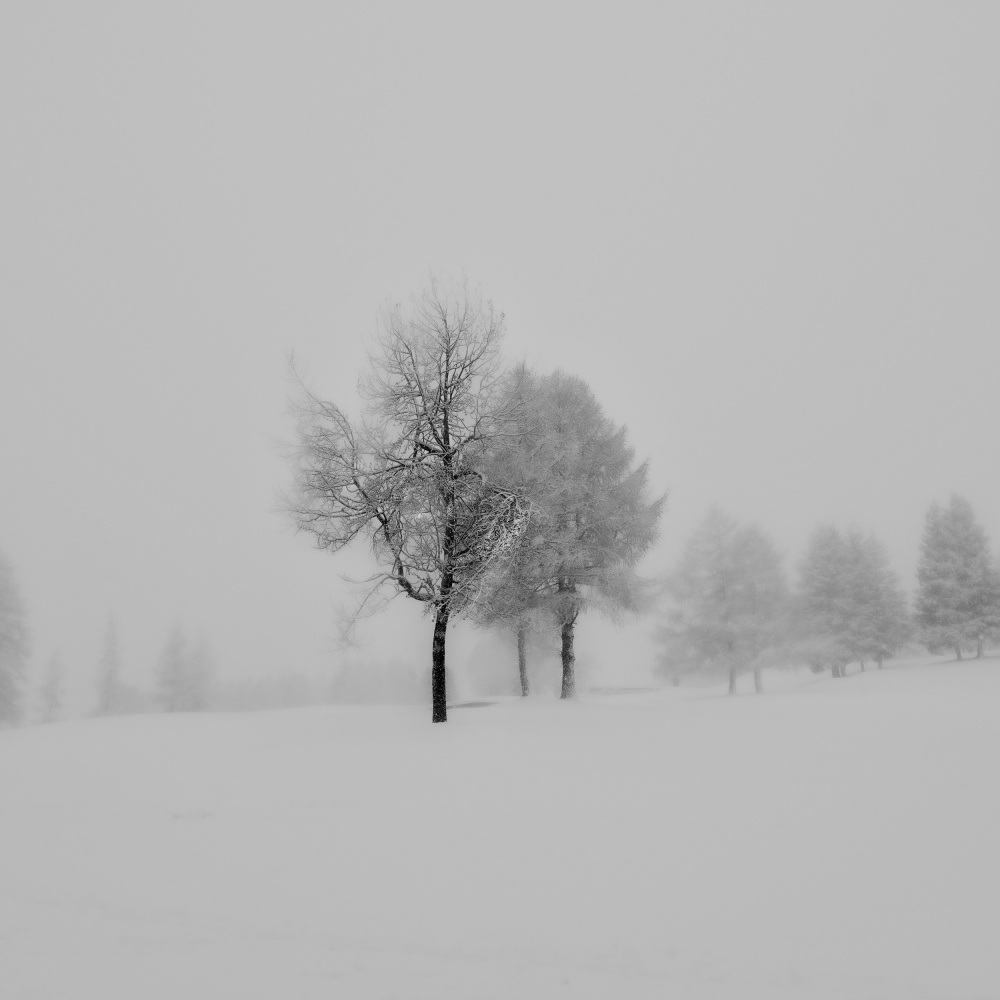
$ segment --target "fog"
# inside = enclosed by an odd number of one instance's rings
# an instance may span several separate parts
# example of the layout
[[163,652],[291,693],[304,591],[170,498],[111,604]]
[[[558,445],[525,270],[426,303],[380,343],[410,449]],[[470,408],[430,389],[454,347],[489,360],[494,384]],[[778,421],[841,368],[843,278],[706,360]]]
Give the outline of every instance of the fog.
[[[367,572],[364,550],[332,558],[293,533],[277,499],[289,481],[288,355],[294,351],[315,388],[357,413],[356,380],[375,338],[378,306],[420,290],[430,273],[463,274],[506,314],[508,358],[581,375],[650,464],[654,491],[670,493],[660,541],[641,569],[662,574],[712,502],[775,538],[793,572],[811,530],[820,522],[854,523],[882,538],[906,587],[912,587],[923,517],[931,501],[962,493],[994,540],[1000,538],[1000,478],[996,463],[996,332],[1000,326],[1000,137],[996,7],[911,5],[676,5],[602,13],[537,7],[217,5],[7,5],[0,19],[0,105],[4,179],[0,194],[0,549],[10,558],[31,617],[33,686],[57,649],[78,711],[88,709],[108,614],[118,621],[125,680],[143,686],[174,622],[209,638],[220,678],[234,682],[291,673],[324,679],[340,661],[335,610],[352,599],[342,576]],[[431,629],[413,603],[400,600],[362,628],[354,658],[426,668]],[[580,662],[603,684],[640,676],[652,657],[647,620],[618,629],[581,621]],[[467,627],[449,640],[449,659],[457,671],[496,655]]]

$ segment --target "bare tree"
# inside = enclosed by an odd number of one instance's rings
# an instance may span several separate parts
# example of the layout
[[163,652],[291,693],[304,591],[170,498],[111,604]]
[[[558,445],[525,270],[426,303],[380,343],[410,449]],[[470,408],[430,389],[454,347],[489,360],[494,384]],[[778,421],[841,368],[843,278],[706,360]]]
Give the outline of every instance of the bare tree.
[[527,520],[527,506],[517,494],[488,483],[477,468],[488,440],[504,431],[504,396],[499,392],[500,358],[503,318],[463,285],[447,289],[433,278],[427,290],[412,299],[409,310],[387,307],[380,319],[380,345],[360,386],[366,414],[357,429],[338,406],[305,391],[299,405],[299,455],[289,510],[298,529],[312,533],[318,547],[336,553],[359,537],[367,538],[380,569],[371,577],[359,614],[388,589],[423,603],[434,620],[432,647],[432,721],[447,721],[445,655],[448,621],[475,602],[488,566],[509,556]]

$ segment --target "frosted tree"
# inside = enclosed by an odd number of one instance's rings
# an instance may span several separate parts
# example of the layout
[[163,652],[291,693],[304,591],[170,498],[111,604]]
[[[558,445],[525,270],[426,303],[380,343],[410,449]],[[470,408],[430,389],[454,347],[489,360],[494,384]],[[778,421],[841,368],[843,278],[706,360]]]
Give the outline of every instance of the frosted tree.
[[875,661],[880,670],[883,666],[884,660],[893,656],[909,641],[913,633],[913,625],[908,610],[906,596],[901,587],[897,576],[890,567],[885,547],[874,535],[869,534],[858,541],[849,535],[852,552],[856,553],[857,566],[854,603],[857,609],[857,622],[854,627],[855,643],[863,669],[865,656]]
[[852,641],[852,592],[852,560],[848,545],[840,531],[835,526],[826,525],[817,528],[810,540],[805,556],[800,566],[800,598],[798,606],[799,647],[811,667],[818,671],[828,666],[834,678],[846,676],[846,666],[859,654]]
[[799,632],[799,651],[815,669],[830,668],[834,677],[845,677],[847,663],[857,660],[863,671],[866,660],[873,660],[881,667],[885,658],[894,655],[908,640],[912,631],[904,594],[894,573],[890,568],[884,547],[872,534],[866,535],[852,525],[844,534],[834,526],[822,526],[814,533],[801,567]]
[[25,610],[11,565],[0,552],[0,725],[20,722],[24,676],[29,649],[29,642]]
[[102,715],[111,714],[121,709],[121,693],[122,689],[121,672],[122,659],[115,619],[109,615],[105,632],[103,647],[99,663],[97,682],[98,713]]
[[988,539],[982,527],[977,523],[972,506],[966,499],[953,494],[947,508],[933,502],[927,512],[918,565],[917,617],[921,640],[932,653],[953,649],[961,661],[963,644],[975,644],[977,657],[982,655],[984,639],[996,637],[1000,629],[1000,577],[992,564]]
[[47,664],[40,693],[39,706],[39,721],[46,723],[53,722],[58,718],[63,706],[63,688],[65,676],[65,670],[60,652],[54,651]]
[[541,611],[553,620],[559,632],[562,673],[561,698],[575,695],[575,626],[580,614],[592,607],[614,617],[647,609],[649,590],[634,569],[655,540],[665,497],[650,498],[647,463],[636,464],[625,427],[619,427],[606,417],[591,389],[583,380],[559,371],[536,379],[523,400],[526,431],[506,439],[515,448],[513,483],[530,500],[528,523],[514,557],[512,575],[498,597],[503,602],[513,589],[513,610]]
[[678,567],[667,580],[666,591],[671,603],[656,637],[664,648],[660,666],[666,674],[678,677],[691,671],[718,672],[728,676],[730,694],[735,692],[736,679],[742,673],[752,671],[757,693],[762,690],[761,669],[769,658],[775,659],[785,638],[788,592],[781,557],[768,537],[755,525],[742,525],[718,509],[713,507],[687,542]]
[[410,308],[388,307],[380,318],[380,341],[359,391],[365,404],[364,421],[356,427],[338,406],[304,390],[299,405],[299,455],[288,510],[298,529],[313,534],[318,547],[335,553],[359,538],[367,538],[379,569],[370,579],[358,614],[377,607],[385,592],[401,593],[423,604],[434,620],[431,655],[432,722],[447,720],[446,639],[449,622],[474,602],[488,568],[508,557],[527,520],[527,507],[517,494],[486,482],[477,469],[484,448],[503,428],[506,415],[499,380],[503,317],[464,286],[446,288],[433,279],[428,289],[411,300]]
[[515,553],[503,572],[491,580],[489,589],[481,592],[470,610],[477,624],[495,631],[508,633],[515,641],[520,691],[523,698],[528,696],[530,688],[528,674],[528,650],[540,636],[553,631],[553,618],[543,610],[547,582],[533,573],[534,565],[530,557],[530,541],[526,541]]
[[539,549],[545,544],[544,526],[547,522],[543,515],[549,495],[550,475],[550,455],[540,439],[539,378],[523,364],[510,371],[503,388],[508,416],[503,434],[496,436],[481,454],[479,468],[484,478],[527,500],[527,522],[509,558],[497,563],[483,577],[469,613],[477,625],[511,636],[515,640],[519,682],[522,698],[529,694],[527,651],[540,637],[554,631],[553,618],[543,608],[551,582],[540,571]]

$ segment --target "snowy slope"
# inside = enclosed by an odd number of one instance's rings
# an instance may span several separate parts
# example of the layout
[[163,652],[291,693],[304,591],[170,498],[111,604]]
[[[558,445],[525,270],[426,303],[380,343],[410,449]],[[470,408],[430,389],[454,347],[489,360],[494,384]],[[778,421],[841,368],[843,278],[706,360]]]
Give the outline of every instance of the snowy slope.
[[1000,660],[900,667],[835,681],[798,678],[797,686],[759,697],[684,690],[585,698],[575,705],[540,699],[453,710],[447,726],[430,726],[426,709],[333,707],[256,714],[125,718],[58,724],[0,734],[0,995],[9,1000],[228,998],[467,1000],[474,998],[964,998],[1000,996],[1000,803],[998,799]]

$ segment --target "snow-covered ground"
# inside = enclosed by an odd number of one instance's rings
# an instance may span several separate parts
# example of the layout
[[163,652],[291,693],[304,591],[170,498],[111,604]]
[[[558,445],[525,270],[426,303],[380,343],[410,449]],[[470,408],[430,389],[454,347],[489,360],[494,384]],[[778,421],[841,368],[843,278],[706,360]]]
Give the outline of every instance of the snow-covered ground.
[[0,995],[7,999],[175,1000],[573,998],[838,998],[983,998],[1000,996],[1000,659],[979,662],[899,665],[842,680],[768,677],[770,693],[727,698],[717,689],[585,696],[573,705],[542,698],[454,709],[448,725],[432,726],[422,708],[334,707],[242,715],[150,716],[64,723],[0,733]]

